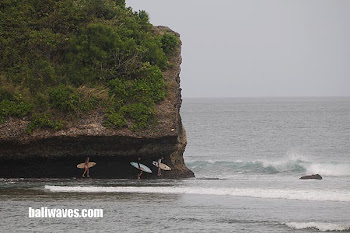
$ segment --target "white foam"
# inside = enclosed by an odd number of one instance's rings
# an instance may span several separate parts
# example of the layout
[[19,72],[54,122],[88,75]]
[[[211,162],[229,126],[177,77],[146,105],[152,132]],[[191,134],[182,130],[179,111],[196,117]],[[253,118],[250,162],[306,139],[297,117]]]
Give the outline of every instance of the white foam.
[[214,160],[210,160],[212,159],[206,161],[209,162],[207,163],[213,164],[218,161]]
[[300,160],[299,161],[309,162],[310,161],[309,157],[311,156],[306,156],[301,154],[297,152],[288,152],[287,154],[288,160],[296,161]]
[[342,164],[336,163],[338,164],[326,163],[322,163],[324,164],[319,163],[315,163],[313,164],[312,164],[306,169],[308,174],[320,174],[323,176],[350,176],[350,164]]
[[240,173],[250,172],[254,172],[255,170],[259,173],[280,173],[291,172],[301,174],[319,174],[322,176],[333,176],[335,177],[350,176],[350,162],[323,162],[311,161],[305,156],[293,153],[287,156],[278,160],[264,160],[244,161],[240,160],[232,161],[210,160],[200,161],[195,161],[187,162],[187,165],[192,169],[203,170],[201,171],[215,170],[215,171],[223,169],[231,168],[230,172],[234,171]]
[[262,164],[264,168],[273,167],[275,169],[280,172],[284,172],[288,171],[293,170],[294,167],[293,167],[296,163],[297,162],[293,160],[289,160],[273,161],[268,161],[264,160],[263,159]]
[[79,186],[53,186],[45,185],[45,189],[46,189],[52,192],[85,192],[98,193],[102,192],[109,193],[107,192],[116,193],[150,193],[173,194],[192,194],[229,196],[244,197],[266,198],[279,199],[301,200],[318,201],[331,201],[350,202],[350,192],[346,192],[341,190],[300,190],[278,189],[243,188],[206,188],[184,187],[130,187],[132,186],[124,187],[99,187],[87,186],[83,187]]
[[350,176],[350,163],[328,162],[316,162],[308,156],[302,155],[298,153],[294,152],[289,152],[287,157],[280,160],[274,161],[265,161],[267,160],[262,161],[264,168],[269,166],[273,167],[278,171],[288,171],[291,169],[295,168],[295,165],[299,166],[305,169],[306,174],[319,174],[323,176]]
[[285,224],[287,225],[287,226],[294,229],[298,229],[296,230],[311,228],[316,229],[323,232],[326,231],[349,231],[350,229],[350,224],[338,224],[319,222],[290,222]]

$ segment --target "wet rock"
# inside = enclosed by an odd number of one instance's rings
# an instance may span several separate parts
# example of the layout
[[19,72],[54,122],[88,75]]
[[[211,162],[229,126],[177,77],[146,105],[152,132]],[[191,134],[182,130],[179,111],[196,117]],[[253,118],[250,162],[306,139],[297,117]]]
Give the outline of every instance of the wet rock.
[[309,175],[300,177],[300,179],[313,179],[322,180],[322,176],[318,174],[312,174],[314,175]]

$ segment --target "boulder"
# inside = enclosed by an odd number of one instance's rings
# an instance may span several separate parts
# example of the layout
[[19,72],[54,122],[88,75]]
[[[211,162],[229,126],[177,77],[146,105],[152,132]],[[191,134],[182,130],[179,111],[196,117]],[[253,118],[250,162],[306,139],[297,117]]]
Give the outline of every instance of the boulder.
[[322,180],[322,176],[318,174],[312,174],[314,175],[309,175],[300,177],[300,179],[313,179]]

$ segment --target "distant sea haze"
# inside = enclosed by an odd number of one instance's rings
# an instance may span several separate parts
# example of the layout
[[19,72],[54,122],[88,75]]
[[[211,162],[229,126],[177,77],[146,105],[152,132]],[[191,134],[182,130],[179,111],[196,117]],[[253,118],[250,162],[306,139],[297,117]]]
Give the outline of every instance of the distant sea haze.
[[205,98],[183,99],[182,116],[189,140],[185,153],[187,162],[192,161],[193,157],[199,157],[204,161],[222,161],[235,162],[239,160],[246,162],[260,161],[264,162],[278,162],[284,164],[289,160],[298,162],[307,169],[307,165],[318,164],[324,164],[335,165],[338,161],[341,165],[350,161],[350,145],[349,141],[350,135],[350,97],[330,97],[315,97],[305,98],[298,97],[294,98]]

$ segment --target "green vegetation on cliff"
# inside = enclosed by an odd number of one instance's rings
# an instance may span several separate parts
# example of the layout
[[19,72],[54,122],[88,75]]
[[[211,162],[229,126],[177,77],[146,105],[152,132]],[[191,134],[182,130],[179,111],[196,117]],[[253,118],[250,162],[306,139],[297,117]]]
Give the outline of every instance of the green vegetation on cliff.
[[0,123],[4,122],[9,116],[22,117],[27,116],[30,121],[27,131],[29,133],[38,128],[44,128],[61,129],[69,121],[73,121],[83,114],[87,114],[91,111],[102,111],[105,115],[105,125],[109,127],[130,127],[131,129],[146,128],[155,120],[155,105],[164,99],[166,95],[162,70],[166,70],[168,66],[168,59],[172,54],[178,43],[177,37],[169,33],[158,33],[149,22],[148,14],[144,11],[135,12],[129,7],[125,7],[125,0],[1,0],[0,5]]

